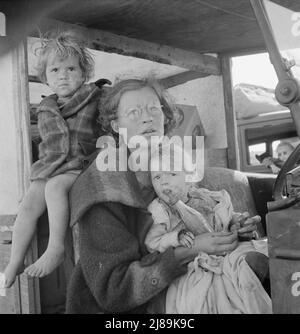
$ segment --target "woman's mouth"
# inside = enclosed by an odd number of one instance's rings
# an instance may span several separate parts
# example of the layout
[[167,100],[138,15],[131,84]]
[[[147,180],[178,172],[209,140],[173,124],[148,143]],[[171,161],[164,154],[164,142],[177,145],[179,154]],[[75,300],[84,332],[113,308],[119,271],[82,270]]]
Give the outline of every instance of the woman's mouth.
[[152,134],[156,133],[156,130],[152,128],[148,129],[142,132],[143,135]]

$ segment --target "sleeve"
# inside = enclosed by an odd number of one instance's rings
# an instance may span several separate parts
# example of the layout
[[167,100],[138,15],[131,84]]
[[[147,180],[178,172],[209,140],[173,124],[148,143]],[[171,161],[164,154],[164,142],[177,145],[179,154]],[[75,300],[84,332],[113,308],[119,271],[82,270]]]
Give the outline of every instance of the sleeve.
[[152,214],[153,224],[146,235],[145,242],[147,249],[150,253],[157,251],[161,253],[165,251],[170,247],[175,247],[179,246],[178,237],[178,230],[171,230],[170,232],[171,227],[169,214],[163,205],[162,206],[156,198],[150,204],[148,207],[148,211]]
[[[159,254],[158,252],[142,256],[140,252],[139,239],[125,227],[132,224],[126,221],[127,217],[118,214],[120,204],[112,203],[105,204],[98,204],[89,209],[82,219],[79,225],[80,231],[80,261],[86,282],[90,290],[98,304],[102,309],[109,313],[118,312],[125,312],[144,304],[157,295],[164,289],[177,277],[185,273],[188,268],[179,262],[174,255],[174,251],[171,247],[163,253]],[[141,220],[138,224],[144,224]]]

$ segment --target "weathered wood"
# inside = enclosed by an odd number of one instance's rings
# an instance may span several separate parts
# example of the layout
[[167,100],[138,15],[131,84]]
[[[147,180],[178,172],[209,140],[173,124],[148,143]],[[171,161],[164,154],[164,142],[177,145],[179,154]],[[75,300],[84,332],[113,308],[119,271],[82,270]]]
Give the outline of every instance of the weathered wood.
[[204,74],[211,75],[220,75],[220,66],[218,58],[208,55],[203,55],[179,49],[140,40],[117,35],[109,32],[80,26],[55,20],[45,19],[40,21],[40,30],[44,32],[51,30],[67,30],[74,29],[85,37],[88,43],[88,47],[92,49],[99,50],[110,53],[115,53],[123,55],[146,59],[157,62],[182,67],[196,72],[198,71]]
[[[166,89],[183,84],[189,81],[205,77],[209,75],[210,74],[205,73],[190,71],[186,71],[181,73],[170,76],[159,80],[159,81]],[[29,75],[28,78],[29,82],[38,83],[42,83],[38,77],[34,75]]]
[[38,83],[42,83],[40,79],[36,76],[32,75],[28,75],[28,78],[29,82]]
[[[17,133],[16,140],[18,175],[18,201],[21,202],[28,188],[30,181],[30,173],[32,152],[31,151],[30,126],[28,77],[27,43],[25,41],[13,50],[13,66],[14,70],[13,77],[15,85],[14,94],[14,109],[16,132]],[[39,282],[37,278],[29,279],[27,275],[21,275],[18,279],[19,281],[19,291],[17,291],[21,300],[21,313],[40,313],[39,288]],[[30,264],[37,260],[37,249],[36,236],[34,238],[26,256],[26,263]]]
[[159,80],[160,82],[166,89],[183,84],[189,81],[201,78],[208,76],[208,74],[207,73],[195,72],[191,71],[188,71],[181,73],[170,76]]
[[[6,289],[5,294],[6,292],[6,296],[0,296],[0,314],[11,314],[20,313],[19,311],[19,307],[18,303],[15,302],[15,291],[16,283],[12,289]],[[10,255],[11,245],[7,244],[2,244],[1,241],[1,235],[0,237],[0,272],[2,273],[5,269],[5,268],[8,263]]]
[[296,314],[300,314],[300,263],[299,259],[295,259],[294,255],[300,253],[300,243],[299,245],[300,236],[299,219],[300,211],[299,207],[295,206],[288,209],[277,211],[269,212],[266,217],[267,224],[268,246],[270,261],[271,292],[273,308],[273,313],[281,313],[288,314],[292,313]]
[[[11,36],[20,35],[25,36],[29,28],[34,27],[38,17],[50,17],[59,20],[66,20],[73,23],[79,23],[90,28],[113,32],[115,34],[143,40],[158,44],[166,45],[198,53],[224,53],[240,51],[266,50],[262,35],[255,18],[249,0],[232,0],[228,1],[220,0],[209,1],[193,0],[153,0],[149,1],[133,0],[91,0],[87,1],[77,0],[54,0],[50,1],[28,0],[26,1],[3,1],[9,4],[11,16],[7,15],[7,21],[12,27],[7,34]],[[274,2],[298,12],[300,11],[300,5],[299,0],[273,0]],[[5,12],[1,1],[0,9]]]
[[223,80],[224,103],[225,109],[226,128],[228,151],[227,149],[228,159],[228,168],[239,170],[240,168],[239,153],[238,149],[237,124],[234,110],[233,101],[232,85],[231,68],[231,57],[221,56],[221,65]]

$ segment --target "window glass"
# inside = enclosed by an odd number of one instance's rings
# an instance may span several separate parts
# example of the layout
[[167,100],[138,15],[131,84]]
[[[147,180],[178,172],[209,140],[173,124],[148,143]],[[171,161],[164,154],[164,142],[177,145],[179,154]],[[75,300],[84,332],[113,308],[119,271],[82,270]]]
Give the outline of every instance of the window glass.
[[260,144],[249,145],[248,150],[249,148],[249,159],[248,163],[251,165],[260,165],[260,163],[256,156],[256,155],[259,156],[264,153],[266,152],[266,143],[258,143]]

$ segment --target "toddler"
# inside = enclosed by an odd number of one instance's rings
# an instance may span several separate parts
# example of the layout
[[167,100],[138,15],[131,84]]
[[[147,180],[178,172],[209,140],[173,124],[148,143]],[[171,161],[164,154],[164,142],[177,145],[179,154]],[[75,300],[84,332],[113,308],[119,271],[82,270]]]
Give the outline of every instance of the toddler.
[[24,258],[28,247],[35,232],[38,219],[47,207],[49,220],[49,239],[47,249],[37,261],[25,269],[25,273],[34,277],[42,277],[50,273],[63,261],[64,253],[64,240],[69,218],[68,192],[83,168],[84,159],[95,150],[95,143],[98,137],[96,121],[97,115],[97,103],[103,91],[93,83],[89,84],[85,83],[92,77],[94,68],[94,61],[85,46],[83,40],[72,32],[60,32],[54,34],[48,39],[43,41],[40,49],[37,69],[40,79],[51,88],[54,94],[44,98],[37,109],[38,127],[41,139],[39,146],[39,160],[32,165],[30,186],[20,206],[14,226],[11,254],[9,263],[5,270],[5,287],[10,287],[14,282],[17,274],[21,272],[24,262]]
[[[225,190],[215,191],[197,187],[186,182],[186,170],[177,171],[172,164],[173,159],[180,154],[185,159],[190,160],[189,156],[178,147],[174,147],[173,153],[162,155],[163,150],[157,150],[151,157],[151,162],[171,160],[171,170],[162,169],[154,170],[151,164],[151,178],[154,189],[158,197],[153,200],[148,207],[152,215],[154,223],[146,235],[145,244],[149,252],[163,252],[170,247],[192,247],[196,235],[207,233],[237,231],[240,238],[248,236],[245,231],[250,231],[249,226],[256,224],[261,220],[259,216],[249,217],[248,213],[235,213],[229,195]],[[264,253],[264,261],[266,253],[266,242],[255,245],[254,241],[241,242],[235,250],[222,256],[212,255],[201,252],[188,266],[188,273],[175,280],[168,288],[166,298],[166,313],[267,313],[271,313],[271,301],[258,278],[246,261],[244,256],[258,252]]]
[[[151,157],[152,164],[155,160],[159,163],[160,159],[166,160],[170,158],[171,166],[171,171],[161,169],[157,171],[152,170],[151,175],[152,183],[157,196],[148,206],[148,210],[152,215],[154,222],[153,226],[149,231],[145,240],[148,251],[153,252],[157,250],[161,252],[165,251],[169,246],[175,247],[179,246],[192,247],[194,236],[201,233],[234,230],[241,228],[249,216],[248,213],[234,213],[230,197],[226,190],[216,191],[211,191],[207,189],[196,187],[194,184],[186,182],[186,176],[187,174],[185,170],[177,171],[172,168],[172,164],[178,156],[182,156],[185,162],[185,166],[192,166],[191,158],[176,145],[171,152],[162,157],[162,149],[157,150]],[[255,216],[253,220],[260,221],[260,216]]]

